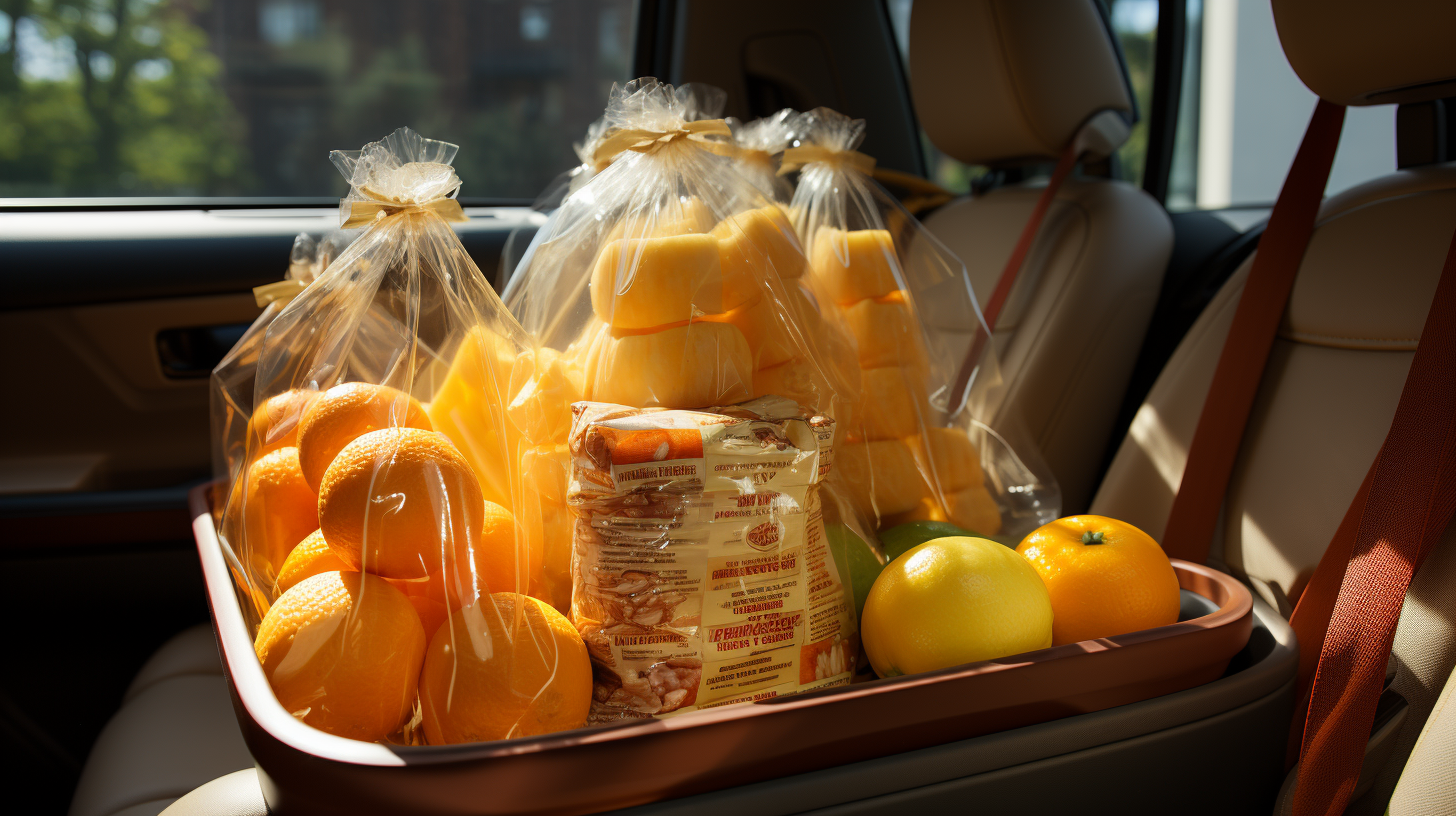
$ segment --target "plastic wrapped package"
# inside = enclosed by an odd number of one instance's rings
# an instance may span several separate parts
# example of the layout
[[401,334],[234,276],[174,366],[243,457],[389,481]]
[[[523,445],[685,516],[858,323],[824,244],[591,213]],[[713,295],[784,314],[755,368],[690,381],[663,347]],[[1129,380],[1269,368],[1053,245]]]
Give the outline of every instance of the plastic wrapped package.
[[331,157],[352,187],[341,206],[345,226],[366,229],[316,280],[279,310],[257,343],[252,419],[218,530],[245,608],[252,614],[257,657],[280,704],[303,722],[332,734],[363,740],[435,744],[502,739],[583,726],[590,700],[590,668],[583,640],[562,614],[529,592],[539,589],[540,556],[511,508],[523,489],[518,466],[526,432],[546,423],[529,399],[514,401],[549,368],[481,275],[447,222],[465,220],[454,198],[461,184],[451,165],[457,147],[401,129],[379,142]]
[[[852,345],[838,315],[820,313],[825,294],[806,276],[807,260],[785,212],[748,182],[721,147],[730,133],[724,121],[690,119],[692,92],[645,78],[614,89],[605,117],[611,134],[598,151],[612,159],[608,167],[564,201],[519,275],[510,308],[562,369],[561,388],[549,391],[559,417],[577,400],[625,407],[724,411],[756,397],[777,396],[792,400],[805,415],[837,420],[853,411],[860,398]],[[836,522],[854,531],[854,544],[879,559],[869,525],[848,511]],[[570,581],[573,562],[579,571],[581,552],[547,558],[547,582]],[[536,439],[542,463],[568,439],[563,434]],[[555,519],[566,509],[540,493],[539,516]]]
[[[259,353],[265,332],[287,303],[315,279],[357,236],[359,230],[335,230],[320,236],[300,232],[291,248],[288,267],[283,280],[255,288],[255,298],[263,311],[213,370],[210,384],[214,477],[230,482],[234,478],[246,452],[249,421],[252,416],[256,371]],[[291,418],[285,415],[278,423],[269,423],[268,431],[279,439],[287,438],[292,431]],[[221,513],[222,503],[217,502],[217,510]]]
[[721,120],[689,120],[691,93],[647,79],[615,89],[605,117],[612,135],[598,152],[613,159],[609,167],[564,202],[517,278],[510,307],[535,338],[581,368],[584,399],[642,407],[696,408],[736,403],[757,395],[756,381],[796,385],[797,393],[783,394],[833,416],[838,402],[850,407],[857,398],[857,368],[846,364],[848,336],[841,325],[821,314],[822,295],[805,275],[807,260],[786,214],[748,183],[719,148],[730,132]]
[[732,118],[726,119],[732,132],[735,148],[734,154],[739,169],[755,187],[777,203],[786,206],[792,197],[793,187],[778,171],[778,156],[794,142],[798,112],[786,107],[772,115],[745,123]]
[[799,234],[808,245],[809,276],[827,296],[823,303],[842,318],[855,345],[863,396],[855,417],[845,424],[831,484],[840,484],[858,509],[883,528],[911,521],[948,521],[977,533],[1015,539],[1059,515],[1060,492],[1036,450],[1019,431],[1017,419],[1000,410],[1002,387],[995,354],[963,264],[871,177],[874,159],[855,151],[864,137],[864,123],[820,107],[796,119],[799,145],[784,151],[783,168],[801,170],[790,209]]
[[849,683],[858,653],[857,620],[851,583],[827,538],[818,487],[832,462],[833,419],[806,411],[794,401],[770,396],[729,407],[692,411],[636,408],[600,403],[580,403],[570,445],[573,472],[567,496],[576,515],[573,619],[587,643],[594,667],[592,722],[670,715]]

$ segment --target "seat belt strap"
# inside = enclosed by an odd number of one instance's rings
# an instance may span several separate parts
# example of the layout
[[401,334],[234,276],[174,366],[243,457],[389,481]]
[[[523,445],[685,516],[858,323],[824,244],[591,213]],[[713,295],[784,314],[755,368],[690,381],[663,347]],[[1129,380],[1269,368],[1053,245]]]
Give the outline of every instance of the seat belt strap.
[[1192,440],[1181,481],[1169,515],[1161,546],[1169,556],[1200,563],[1205,561],[1237,455],[1268,357],[1313,230],[1342,129],[1345,107],[1320,99],[1271,214],[1247,278]]
[[1456,237],[1455,233],[1390,430],[1376,460],[1354,542],[1319,654],[1303,735],[1298,785],[1293,800],[1293,816],[1335,816],[1343,812],[1356,786],[1405,595],[1416,570],[1445,531],[1456,510]]
[[1074,136],[1063,149],[1047,184],[1042,190],[1013,250],[1001,273],[996,286],[984,307],[983,314],[987,327],[994,333],[997,320],[1013,287],[1051,203],[1062,185],[1076,164],[1078,139]]
[[1079,140],[1075,134],[1063,149],[1046,186],[1042,190],[1011,254],[1003,268],[994,290],[982,309],[983,326],[978,326],[974,337],[952,383],[952,415],[959,413],[967,394],[967,388],[980,362],[982,354],[995,328],[997,320],[1013,287],[1052,201],[1077,162]]
[[1297,703],[1286,749],[1286,771],[1297,762],[1302,747],[1303,731],[1308,704],[1308,692],[1318,665],[1324,639],[1353,549],[1375,471],[1373,462],[1308,583],[1297,595],[1297,601],[1289,621],[1299,644],[1299,665],[1293,697]]

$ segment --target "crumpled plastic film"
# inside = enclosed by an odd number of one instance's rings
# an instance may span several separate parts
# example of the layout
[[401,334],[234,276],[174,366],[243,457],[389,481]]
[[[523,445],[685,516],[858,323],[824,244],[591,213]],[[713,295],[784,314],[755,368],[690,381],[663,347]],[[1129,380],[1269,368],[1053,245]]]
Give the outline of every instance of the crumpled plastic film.
[[331,157],[352,188],[341,204],[341,222],[364,231],[308,285],[277,309],[252,345],[252,399],[225,428],[244,426],[241,458],[226,471],[232,476],[218,532],[255,632],[255,650],[279,702],[300,721],[335,735],[370,741],[438,744],[503,739],[583,726],[590,698],[590,668],[583,642],[566,617],[543,598],[541,545],[515,513],[524,491],[519,463],[533,433],[553,420],[534,399],[552,369],[488,285],[449,224],[466,218],[455,199],[461,183],[451,164],[458,148],[403,128],[358,151],[335,151]]
[[1002,386],[996,356],[963,264],[871,177],[875,160],[856,151],[864,136],[864,123],[820,107],[796,119],[797,145],[783,152],[783,172],[800,170],[789,212],[808,250],[810,277],[826,295],[824,306],[841,317],[854,342],[863,398],[854,418],[845,425],[830,486],[840,485],[857,508],[881,529],[912,521],[948,521],[973,532],[1012,540],[1058,516],[1061,498],[1056,483],[1015,417],[1001,411]]
[[731,117],[727,119],[737,150],[735,156],[739,169],[753,185],[776,202],[786,206],[793,196],[793,186],[782,176],[778,174],[778,156],[794,142],[799,113],[793,109],[785,108],[769,116],[743,123]]

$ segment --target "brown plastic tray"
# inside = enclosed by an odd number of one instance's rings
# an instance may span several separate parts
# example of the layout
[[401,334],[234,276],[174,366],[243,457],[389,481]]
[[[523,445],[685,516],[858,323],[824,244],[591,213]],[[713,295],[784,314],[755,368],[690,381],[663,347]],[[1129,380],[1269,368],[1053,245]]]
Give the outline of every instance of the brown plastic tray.
[[294,719],[275,699],[254,653],[252,641],[218,541],[209,502],[212,485],[201,485],[190,494],[193,523],[211,609],[235,710],[271,807],[279,814],[579,814],[643,804],[822,769],[1114,707],[1190,688],[1217,679],[1247,642],[1253,626],[1252,597],[1233,577],[1199,565],[1173,560],[1182,587],[1212,602],[1217,611],[1172,625],[923,674],[881,680],[658,720],[603,726],[533,738],[453,746],[406,747],[354,741],[322,733]]

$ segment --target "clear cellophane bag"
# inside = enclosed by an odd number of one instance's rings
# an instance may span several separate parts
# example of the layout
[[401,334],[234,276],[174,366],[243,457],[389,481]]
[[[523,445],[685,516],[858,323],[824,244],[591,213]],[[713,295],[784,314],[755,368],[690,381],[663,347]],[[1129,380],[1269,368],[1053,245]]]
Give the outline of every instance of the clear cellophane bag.
[[243,424],[241,456],[220,462],[230,476],[219,530],[263,668],[280,703],[302,722],[333,734],[362,740],[438,744],[499,739],[583,726],[590,694],[590,671],[584,645],[542,584],[542,530],[519,512],[525,493],[520,468],[526,430],[549,420],[533,398],[541,376],[529,338],[488,285],[448,222],[466,220],[455,198],[461,183],[451,165],[458,148],[402,128],[379,142],[330,156],[352,188],[341,204],[344,226],[365,229],[315,280],[274,313],[252,348],[252,406],[229,405],[240,416],[221,423],[227,435]]
[[[703,647],[715,626],[753,616],[799,623],[776,647],[821,648],[833,676],[764,677],[764,695],[848,680],[857,650],[857,616],[844,546],[877,563],[882,560],[869,524],[819,488],[819,479],[798,482],[781,494],[746,477],[734,483],[730,498],[762,509],[698,523],[696,513],[729,499],[710,480],[683,475],[715,466],[715,435],[753,409],[734,407],[763,396],[784,398],[756,430],[777,439],[770,426],[822,420],[817,427],[832,427],[860,401],[851,344],[836,314],[821,314],[822,294],[805,274],[807,261],[786,213],[738,172],[727,144],[727,123],[697,118],[692,91],[643,78],[613,89],[606,113],[607,135],[595,156],[607,167],[563,201],[520,271],[507,303],[562,375],[554,398],[578,407],[578,423],[535,441],[567,462],[571,482],[560,482],[567,503],[573,620],[586,638],[596,669],[594,720],[666,715],[729,702],[754,689],[713,687],[717,665]],[[609,501],[576,490],[591,469],[590,440],[613,436],[582,418],[608,410],[640,413],[630,428],[677,439],[676,433],[701,434],[692,450],[708,452],[662,468],[662,478],[628,479],[633,463],[664,462],[672,444],[607,459],[622,470]],[[716,580],[708,565],[743,558],[776,559],[800,591],[808,583],[804,563],[816,565],[824,582],[813,600],[802,591],[775,598],[773,611],[747,612],[733,604],[704,607]],[[822,617],[836,621],[811,631],[803,626],[806,604],[841,604]],[[682,595],[682,603],[660,607],[636,601]],[[812,455],[829,471],[833,445]],[[671,681],[659,689],[642,681],[656,672]],[[655,644],[651,654],[630,653],[634,643]],[[796,657],[794,666],[817,664],[818,654]],[[554,517],[561,505],[542,501],[543,515]],[[775,535],[749,533],[767,523]],[[679,693],[689,681],[703,693]],[[770,578],[755,572],[754,587]]]
[[[554,218],[563,201],[607,167],[617,155],[598,154],[598,148],[612,128],[605,116],[589,123],[584,140],[572,144],[579,163],[551,181],[533,203],[533,209],[547,214],[548,221]],[[518,228],[508,238],[502,253],[499,280],[505,281],[500,291],[502,299],[512,308],[518,293],[514,271],[524,267],[544,235],[550,232],[550,228],[535,228],[527,239],[521,238],[522,230]],[[677,87],[682,99],[684,117],[689,120],[718,119],[726,106],[727,94],[721,88],[701,83],[685,83]],[[779,202],[787,203],[787,196]]]
[[1003,387],[994,350],[963,264],[872,178],[873,159],[855,151],[864,137],[864,123],[820,107],[797,118],[798,145],[785,151],[782,161],[785,171],[800,170],[790,212],[809,253],[810,278],[827,294],[823,304],[839,314],[855,345],[863,399],[837,453],[838,477],[854,505],[882,529],[912,521],[947,521],[969,531],[1013,542],[1060,513],[1060,494],[1053,477],[1015,419],[1001,410]]
[[[290,251],[288,267],[282,280],[255,288],[255,296],[262,311],[211,373],[209,394],[211,405],[214,479],[230,481],[246,452],[248,420],[252,415],[256,371],[259,353],[266,330],[288,302],[316,278],[356,237],[358,230],[334,230],[319,237],[303,232],[296,236]],[[214,512],[219,518],[223,508],[222,502],[218,502]]]
[[792,109],[785,108],[771,115],[744,123],[732,118],[726,119],[732,131],[737,166],[750,182],[772,200],[786,206],[792,198],[793,187],[786,178],[778,173],[778,156],[794,142],[797,129],[796,121],[799,114]]

